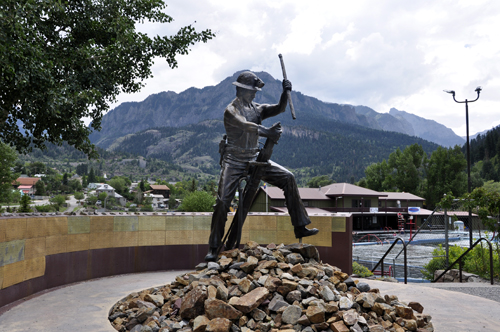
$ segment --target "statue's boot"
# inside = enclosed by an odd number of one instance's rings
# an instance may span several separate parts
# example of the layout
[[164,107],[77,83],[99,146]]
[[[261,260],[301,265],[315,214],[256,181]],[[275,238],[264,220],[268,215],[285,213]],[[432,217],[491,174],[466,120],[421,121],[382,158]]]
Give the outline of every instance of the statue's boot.
[[217,260],[218,254],[218,248],[209,248],[209,250],[207,254],[204,259],[208,262],[212,261],[213,262]]
[[309,229],[304,226],[296,226],[298,227],[294,227],[294,231],[296,239],[297,238],[301,238],[310,236],[315,235],[319,232],[319,230],[315,228]]

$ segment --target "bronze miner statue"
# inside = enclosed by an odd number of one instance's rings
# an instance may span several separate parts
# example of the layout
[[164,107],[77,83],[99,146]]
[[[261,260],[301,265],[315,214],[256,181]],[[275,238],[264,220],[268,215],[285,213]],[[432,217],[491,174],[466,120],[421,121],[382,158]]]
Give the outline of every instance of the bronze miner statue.
[[[261,180],[278,187],[284,191],[286,204],[294,227],[295,237],[300,238],[317,234],[319,230],[305,228],[311,222],[300,198],[294,175],[283,167],[269,160],[272,152],[272,148],[278,141],[282,132],[281,125],[277,123],[270,127],[266,127],[261,124],[264,119],[275,116],[285,111],[287,104],[287,92],[291,91],[292,85],[288,79],[283,80],[283,90],[278,105],[260,104],[252,102],[256,94],[264,86],[264,82],[249,70],[241,73],[233,84],[236,86],[236,97],[226,108],[224,114],[224,124],[226,131],[225,139],[221,143],[220,149],[221,155],[221,169],[217,199],[211,224],[211,231],[209,241],[209,251],[205,258],[206,261],[215,261],[223,243],[224,229],[231,203],[240,185],[242,179],[246,181],[246,186],[243,193],[240,197],[240,203],[230,230],[226,236],[228,240],[225,244],[226,249],[237,247],[241,238],[241,230],[244,220],[256,193]],[[260,136],[267,138],[264,148],[260,150],[258,140]]]

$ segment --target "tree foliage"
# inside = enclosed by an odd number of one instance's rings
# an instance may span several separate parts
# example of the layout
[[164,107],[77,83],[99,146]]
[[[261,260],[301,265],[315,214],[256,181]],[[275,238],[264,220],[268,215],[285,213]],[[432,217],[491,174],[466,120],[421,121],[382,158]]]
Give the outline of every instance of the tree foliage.
[[87,179],[88,183],[95,183],[97,180],[95,173],[93,168],[91,168]]
[[86,200],[87,204],[91,205],[95,205],[98,199],[97,196],[96,196],[92,194],[91,194],[87,196]]
[[39,196],[43,196],[46,195],[45,183],[44,182],[40,180],[41,181],[37,181],[36,185],[35,183],[35,187],[36,189],[35,194]]
[[408,192],[425,197],[428,207],[434,207],[441,199],[446,192],[457,197],[465,193],[466,189],[466,176],[465,172],[466,160],[459,147],[449,148],[438,147],[429,158],[421,146],[414,144],[407,147],[402,151],[398,149],[394,152],[390,154],[388,161],[384,160],[379,163],[375,163],[369,166],[365,170],[367,188],[378,191],[393,191]]
[[420,194],[421,188],[421,180],[423,176],[425,167],[427,160],[427,156],[422,147],[416,143],[408,146],[402,151],[398,148],[396,151],[390,154],[388,160],[384,160],[379,163],[375,163],[369,166],[365,169],[366,183],[369,189],[380,191],[399,191],[410,192],[416,194]]
[[21,197],[19,209],[18,211],[21,212],[29,212],[33,211],[30,209],[31,200],[30,196],[25,194]]
[[215,203],[215,198],[210,193],[203,191],[194,191],[185,196],[178,210],[189,212],[213,212],[213,206]]
[[333,181],[329,176],[325,175],[320,175],[322,176],[317,176],[312,178],[307,184],[307,187],[312,188],[317,188],[328,185],[333,183]]
[[59,210],[61,206],[65,203],[66,199],[65,195],[56,195],[56,196],[50,199],[49,201],[56,206],[57,210]]
[[128,177],[122,176],[115,176],[107,182],[110,186],[114,188],[117,193],[123,196],[128,197],[129,193],[129,187],[131,183],[130,179]]
[[466,161],[465,157],[462,153],[458,145],[453,148],[446,148],[440,147],[432,153],[426,169],[426,191],[425,196],[428,206],[433,207],[439,202],[445,193],[450,193],[456,197],[463,195],[467,189],[467,177],[465,172],[466,166]]
[[76,199],[79,201],[83,199],[84,198],[84,194],[81,192],[75,192],[74,197]]
[[471,194],[467,193],[462,196],[462,200],[467,210],[469,209],[479,216],[479,217],[488,230],[493,231],[498,240],[499,237],[500,225],[498,221],[500,217],[500,193],[496,191],[489,191],[484,188],[475,188]]
[[105,192],[102,192],[97,195],[99,196],[97,196],[100,201],[101,199],[101,201],[103,205],[105,201],[108,196],[109,195]]
[[16,174],[10,169],[14,167],[17,157],[15,151],[8,145],[0,141],[0,201],[10,201],[10,194],[12,190],[12,185],[13,181],[17,178],[18,174]]
[[496,192],[500,194],[500,182],[495,182],[492,180],[485,182],[483,186],[482,186],[486,191],[491,192]]
[[[206,42],[215,36],[209,29],[198,33],[192,25],[185,26],[172,36],[156,36],[152,38],[136,30],[136,24],[147,21],[165,24],[172,22],[172,18],[163,12],[166,6],[162,0],[83,0],[75,1],[3,0],[0,4],[0,61],[1,65],[0,94],[0,138],[6,142],[14,144],[19,151],[29,151],[31,142],[34,146],[43,148],[46,141],[61,144],[64,140],[90,156],[97,157],[95,149],[88,138],[91,131],[83,122],[84,117],[91,117],[93,130],[100,130],[102,117],[120,92],[130,93],[137,92],[144,85],[143,80],[152,76],[151,67],[155,57],[165,58],[171,68],[177,67],[176,56],[188,53],[190,46],[198,42]],[[18,129],[21,123],[23,130]]]

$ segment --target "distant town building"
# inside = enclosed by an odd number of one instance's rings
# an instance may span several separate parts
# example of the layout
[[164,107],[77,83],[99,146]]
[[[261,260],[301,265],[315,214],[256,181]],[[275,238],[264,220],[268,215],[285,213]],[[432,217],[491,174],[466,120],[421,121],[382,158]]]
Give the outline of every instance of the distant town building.
[[16,188],[22,192],[22,194],[33,195],[35,190],[34,186],[30,185],[21,185]]
[[13,185],[17,188],[16,186],[23,185],[32,185],[34,186],[37,182],[41,180],[40,178],[36,177],[22,177],[22,176],[18,178],[13,182]]
[[125,206],[127,202],[126,198],[117,193],[116,194],[115,192],[114,197],[117,202],[118,203],[122,206]]
[[111,186],[107,184],[100,184],[96,189],[95,191],[97,196],[102,193],[106,193],[108,197],[114,197],[115,199],[120,205],[125,206],[126,202],[126,199],[122,196],[115,192],[115,189]]
[[164,199],[163,195],[158,195],[150,193],[148,193],[144,195],[144,198],[150,198],[152,207],[156,209],[156,208],[160,207],[160,204],[162,204],[163,206],[165,198]]
[[168,199],[170,195],[170,190],[168,186],[164,185],[158,185],[152,184],[154,185],[150,185],[152,194],[158,195],[162,195],[163,197]]
[[91,190],[95,190],[100,186],[105,184],[103,183],[89,183],[87,187],[87,189]]
[[107,184],[100,184],[96,189],[96,195],[98,195],[102,193],[106,193],[109,196],[114,197],[115,191],[115,189],[109,185]]

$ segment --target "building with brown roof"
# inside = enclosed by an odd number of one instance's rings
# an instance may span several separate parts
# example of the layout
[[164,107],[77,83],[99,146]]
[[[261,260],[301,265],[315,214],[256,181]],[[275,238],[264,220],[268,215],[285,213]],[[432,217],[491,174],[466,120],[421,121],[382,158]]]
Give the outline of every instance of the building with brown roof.
[[[347,183],[335,183],[321,188],[299,188],[299,194],[309,214],[317,214],[322,212],[335,213],[351,213],[353,217],[353,230],[362,230],[397,229],[398,225],[398,214],[402,214],[406,221],[412,219],[417,225],[422,223],[424,219],[433,212],[422,208],[425,199],[409,193],[379,192]],[[261,187],[251,208],[250,212],[287,212],[284,194],[282,190],[276,187]]]
[[13,184],[17,189],[17,186],[22,185],[28,185],[35,186],[36,183],[41,180],[40,178],[36,177],[18,177],[13,183]]
[[150,185],[151,189],[151,193],[157,195],[162,195],[163,197],[168,199],[170,194],[170,190],[168,186],[164,185]]

